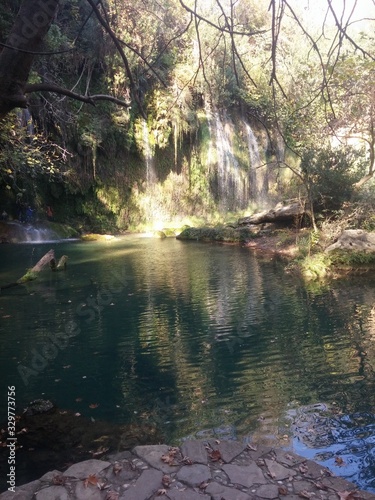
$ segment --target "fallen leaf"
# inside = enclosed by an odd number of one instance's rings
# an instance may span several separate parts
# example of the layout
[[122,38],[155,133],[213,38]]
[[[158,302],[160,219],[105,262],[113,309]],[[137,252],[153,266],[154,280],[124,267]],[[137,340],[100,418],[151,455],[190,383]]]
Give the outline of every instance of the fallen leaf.
[[328,488],[325,484],[318,482],[314,482],[314,486],[315,485],[317,489],[325,491],[329,490],[328,489]]
[[289,493],[287,487],[282,485],[283,486],[279,486],[278,491],[280,495],[287,495]]
[[299,471],[303,474],[307,473],[308,472],[308,468],[305,464],[301,464],[299,467]]
[[78,412],[77,412],[73,415],[77,417],[81,416],[82,415]]
[[162,478],[162,483],[165,488],[168,488],[172,482],[172,481],[171,477],[165,474]]
[[12,318],[11,317],[11,315],[5,315],[1,317],[4,319]]
[[199,488],[203,490],[203,489],[208,488],[206,487],[210,484],[208,482],[202,481],[204,482],[200,483]]
[[257,451],[257,447],[256,445],[248,444],[247,445],[247,449],[249,449],[253,451]]
[[218,461],[222,458],[221,453],[219,450],[213,450],[211,451],[213,452],[209,453],[209,457],[210,457],[212,461]]
[[66,481],[67,478],[64,475],[60,474],[59,475],[55,475],[52,480],[52,483],[55,485],[63,485]]
[[358,498],[357,496],[357,492],[356,490],[352,491],[348,491],[344,490],[346,491],[337,492],[338,495],[340,500],[350,500]]
[[300,497],[304,498],[308,498],[309,499],[316,495],[312,492],[308,492],[307,490],[303,490],[298,493]]
[[115,475],[119,474],[119,473],[122,469],[123,467],[119,462],[115,462],[113,466],[113,471]]
[[182,458],[181,462],[185,465],[193,465],[193,461],[188,457],[186,456]]
[[340,457],[336,457],[335,460],[336,465],[340,466],[344,466],[345,464],[344,460]]
[[98,479],[94,473],[93,475],[89,475],[84,481],[84,485],[86,489],[89,485],[97,486],[98,482]]
[[24,427],[25,428],[22,428],[19,432],[18,430],[17,434],[23,434],[28,432],[28,429]]
[[102,455],[108,451],[110,449],[107,447],[100,446],[95,452],[91,451],[93,457],[96,457]]
[[161,458],[162,461],[164,462],[168,465],[173,466],[177,466],[178,464],[174,462],[174,456],[166,455],[162,455]]
[[109,490],[105,498],[105,500],[118,500],[119,498],[119,493],[115,491],[111,490]]
[[166,490],[162,488],[163,489],[159,489],[157,492],[157,494],[158,496],[165,495],[167,491]]
[[89,405],[89,408],[94,409],[98,407],[100,405],[97,403],[93,403]]
[[81,402],[82,400],[82,398],[80,397],[78,397],[74,400],[77,402]]

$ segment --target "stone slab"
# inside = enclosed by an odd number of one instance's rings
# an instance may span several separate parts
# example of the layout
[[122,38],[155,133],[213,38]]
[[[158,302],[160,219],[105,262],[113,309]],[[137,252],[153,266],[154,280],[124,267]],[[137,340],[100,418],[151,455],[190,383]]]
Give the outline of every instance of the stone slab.
[[178,480],[190,486],[195,487],[200,485],[201,483],[206,481],[211,478],[211,471],[209,467],[205,465],[201,464],[194,464],[189,466],[184,466],[177,472],[176,477]]
[[175,489],[167,492],[167,497],[171,500],[210,500],[211,496],[205,494],[201,494],[195,491],[191,490],[180,491]]
[[168,455],[170,447],[166,445],[145,445],[143,446],[138,446],[133,449],[133,451],[136,455],[147,463],[152,467],[161,471],[165,473],[172,473],[177,471],[178,467],[174,466],[170,466],[161,459],[162,455]]
[[222,500],[223,498],[226,500],[252,500],[251,496],[237,489],[234,489],[223,485],[216,482],[212,482],[206,487],[205,491],[210,494],[213,500]]
[[256,491],[256,496],[261,498],[268,499],[272,500],[273,499],[279,498],[279,489],[277,485],[273,484],[267,484],[259,487]]
[[15,492],[10,491],[6,491],[0,494],[0,500],[30,500],[33,496],[35,491],[36,491],[40,488],[41,484],[40,480],[37,480],[15,488]]
[[228,476],[231,483],[241,485],[246,487],[250,487],[256,484],[265,484],[268,482],[263,473],[261,469],[254,463],[247,466],[243,466],[228,464],[224,465],[222,468]]
[[91,485],[87,485],[87,487],[85,487],[85,485],[83,481],[81,481],[76,484],[75,492],[75,496],[76,500],[102,500],[102,495],[101,491],[96,487],[98,486]]
[[80,479],[86,479],[90,475],[96,475],[101,473],[105,469],[111,466],[110,462],[99,460],[94,459],[90,459],[73,465],[64,472],[64,476],[73,477]]
[[191,459],[195,463],[207,464],[208,460],[207,451],[202,441],[198,440],[188,440],[190,441],[185,441],[181,448],[182,455]]
[[162,480],[163,474],[161,471],[153,469],[146,469],[141,475],[134,484],[120,496],[119,500],[147,500],[155,493],[162,488]]
[[220,444],[216,445],[217,449],[221,452],[221,456],[224,462],[229,463],[237,456],[241,454],[244,450],[246,446],[243,444],[237,441],[222,441],[224,442],[220,442]]
[[[62,486],[49,486],[38,491],[35,495],[36,499],[39,500],[69,500],[69,496],[67,490]],[[98,500],[94,498],[93,498],[93,500]]]
[[270,475],[271,478],[277,480],[282,480],[296,475],[297,474],[295,470],[285,467],[274,460],[265,459],[265,463],[269,471]]

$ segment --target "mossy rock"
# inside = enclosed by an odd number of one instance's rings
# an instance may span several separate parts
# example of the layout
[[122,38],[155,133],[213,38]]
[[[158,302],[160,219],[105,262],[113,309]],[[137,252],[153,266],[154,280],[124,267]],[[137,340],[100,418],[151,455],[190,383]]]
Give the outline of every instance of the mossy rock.
[[48,221],[44,222],[43,223],[43,227],[44,226],[51,230],[55,232],[59,238],[66,239],[75,238],[79,238],[80,236],[79,232],[77,230],[66,224],[59,223],[55,222]]
[[82,234],[81,239],[84,241],[109,241],[114,239],[115,237],[116,236],[106,234],[88,233],[83,235]]
[[153,232],[153,237],[156,238],[161,239],[165,239],[167,236],[164,231],[163,229],[163,231],[159,230]]
[[214,241],[232,243],[243,243],[257,236],[250,229],[246,228],[218,227],[211,227],[193,228],[189,227],[177,236],[177,239],[185,240],[208,241]]
[[163,228],[162,231],[165,235],[167,237],[175,237],[176,235],[177,234],[175,229],[169,228]]

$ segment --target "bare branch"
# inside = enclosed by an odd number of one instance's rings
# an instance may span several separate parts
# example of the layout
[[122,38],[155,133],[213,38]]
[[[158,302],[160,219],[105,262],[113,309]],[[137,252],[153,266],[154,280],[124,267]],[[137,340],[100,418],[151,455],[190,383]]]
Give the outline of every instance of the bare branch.
[[25,94],[36,92],[49,92],[67,96],[76,100],[93,105],[95,105],[96,101],[104,100],[109,101],[114,103],[129,108],[130,104],[124,101],[113,96],[102,94],[88,95],[81,95],[64,88],[57,85],[46,83],[39,83],[37,84],[27,84],[25,88]]
[[188,7],[183,1],[184,0],[180,0],[180,3],[182,7],[193,15],[200,20],[208,24],[216,29],[225,33],[232,33],[233,35],[237,35],[252,36],[266,33],[269,30],[261,30],[245,32],[239,31],[232,31],[228,28],[222,27],[216,24],[204,17],[200,15],[196,12],[196,9],[194,10]]
[[110,37],[114,43],[120,55],[125,67],[126,73],[130,83],[130,88],[133,96],[135,100],[139,107],[140,112],[143,118],[147,120],[147,118],[142,106],[133,77],[128,61],[120,42],[115,34],[109,25],[103,17],[100,12],[97,6],[93,0],[87,0],[91,6],[98,20]]

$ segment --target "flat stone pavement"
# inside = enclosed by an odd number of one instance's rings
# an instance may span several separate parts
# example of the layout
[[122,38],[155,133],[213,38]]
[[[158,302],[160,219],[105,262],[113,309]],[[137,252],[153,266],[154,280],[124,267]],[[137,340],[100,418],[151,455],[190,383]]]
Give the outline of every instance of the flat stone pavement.
[[357,491],[355,486],[342,478],[334,477],[330,471],[314,462],[290,452],[259,445],[246,445],[236,441],[221,441],[213,440],[187,441],[179,448],[162,445],[137,446],[130,452],[123,452],[108,456],[106,460],[93,459],[75,464],[62,473],[58,471],[49,472],[38,480],[16,488],[14,492],[8,491],[0,494],[0,500],[146,500],[152,499],[169,500],[232,500],[275,499],[296,500],[302,498],[329,500],[375,499],[375,494],[363,491]]

